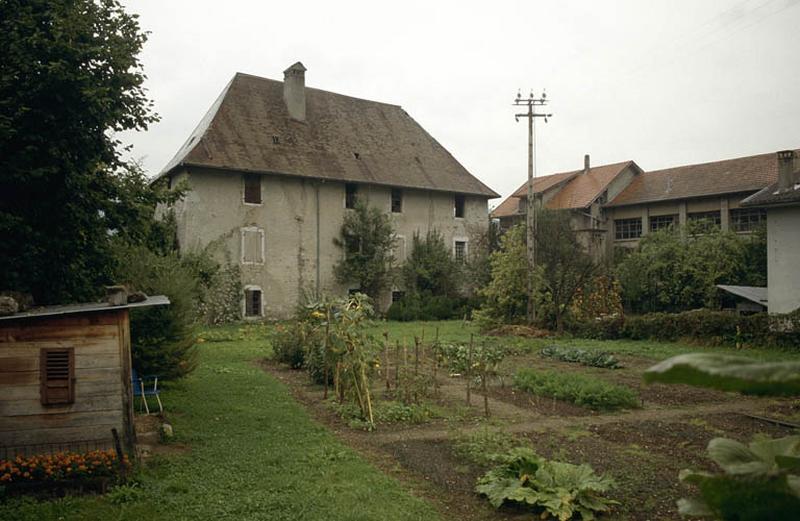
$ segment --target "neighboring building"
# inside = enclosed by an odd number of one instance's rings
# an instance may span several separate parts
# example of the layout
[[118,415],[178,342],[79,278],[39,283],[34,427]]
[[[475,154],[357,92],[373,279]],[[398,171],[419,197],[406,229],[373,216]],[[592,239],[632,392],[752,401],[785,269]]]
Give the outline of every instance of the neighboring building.
[[[766,221],[766,213],[763,209],[739,205],[742,198],[753,194],[776,180],[778,175],[773,153],[646,172],[642,172],[632,161],[588,169],[588,175],[577,172],[559,174],[561,181],[553,184],[547,182],[556,176],[539,177],[548,185],[543,191],[546,208],[572,208],[563,202],[576,200],[575,194],[584,194],[584,201],[594,196],[590,212],[593,226],[596,234],[603,237],[594,241],[605,256],[610,259],[614,246],[634,247],[643,235],[669,226],[678,226],[692,220],[707,219],[714,222],[723,229],[749,234]],[[492,214],[501,221],[503,227],[524,220],[526,185],[502,202]],[[606,191],[602,182],[605,176],[597,176],[597,181],[592,181],[594,170],[613,172],[622,165],[629,165],[626,174],[613,177],[614,181]]]
[[[237,72],[187,141],[160,174],[174,183],[186,179],[191,191],[176,207],[179,246],[184,252],[218,243],[234,262],[241,265],[246,300],[242,303],[244,316],[281,318],[291,315],[307,294],[344,294],[355,288],[336,284],[332,268],[345,254],[335,243],[345,215],[359,198],[391,215],[398,238],[395,256],[398,262],[405,260],[414,232],[440,231],[457,257],[468,254],[470,234],[488,228],[488,199],[499,196],[470,173],[399,106],[360,99],[305,87],[305,67],[298,62],[285,71],[284,83]],[[389,290],[378,305],[385,309],[393,294]]]
[[0,440],[0,459],[11,459],[17,454],[36,454],[62,450],[84,451],[113,448],[112,428],[116,429],[123,442],[129,447],[134,442],[131,382],[131,365],[129,308],[170,304],[166,297],[156,295],[142,302],[116,306],[105,303],[95,303],[42,307],[0,318]]
[[760,191],[742,201],[742,208],[755,208],[767,211],[767,273],[768,309],[770,313],[787,313],[800,308],[800,167],[797,151],[790,150],[777,152],[777,161],[773,160],[779,173],[776,181]]

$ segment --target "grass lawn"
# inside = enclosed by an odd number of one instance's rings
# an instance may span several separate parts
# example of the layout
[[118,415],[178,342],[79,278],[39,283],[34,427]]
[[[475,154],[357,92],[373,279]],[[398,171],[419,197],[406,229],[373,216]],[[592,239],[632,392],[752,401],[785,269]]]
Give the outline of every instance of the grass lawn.
[[[324,428],[310,419],[305,410],[291,398],[286,387],[272,379],[252,362],[269,354],[265,342],[254,335],[240,335],[237,328],[226,328],[215,333],[232,337],[234,341],[201,343],[198,369],[189,377],[164,392],[163,401],[176,433],[176,442],[190,445],[191,452],[154,459],[138,478],[140,483],[128,502],[112,501],[113,496],[68,498],[54,501],[12,500],[0,504],[0,520],[85,520],[108,519],[122,520],[243,519],[296,520],[300,519],[349,520],[428,520],[440,518],[431,506],[412,496],[396,481],[387,477],[339,442]],[[248,328],[257,332],[264,328]]]

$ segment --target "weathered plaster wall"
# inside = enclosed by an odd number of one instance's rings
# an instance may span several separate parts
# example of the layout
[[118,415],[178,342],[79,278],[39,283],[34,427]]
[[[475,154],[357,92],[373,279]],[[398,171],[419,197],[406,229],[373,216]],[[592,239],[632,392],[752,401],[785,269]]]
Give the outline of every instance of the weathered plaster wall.
[[[243,203],[243,180],[241,174],[198,169],[191,169],[188,178],[190,190],[186,197],[176,208],[179,244],[182,250],[201,248],[213,242],[220,244],[217,255],[223,261],[227,252],[232,262],[241,264],[243,285],[261,287],[265,316],[272,318],[289,317],[305,294],[313,294],[317,286],[317,234],[319,230],[319,289],[322,294],[338,295],[345,294],[348,288],[336,283],[332,268],[344,253],[332,240],[338,236],[345,212],[345,183],[323,182],[296,177],[262,175],[262,202],[259,206]],[[452,247],[455,240],[468,239],[472,230],[487,229],[487,199],[479,197],[466,196],[464,218],[454,218],[454,195],[449,193],[403,189],[403,213],[391,213],[391,188],[377,185],[359,185],[359,197],[390,215],[395,225],[396,232],[402,239],[397,249],[399,254],[408,254],[414,232],[424,233],[435,228],[442,233],[447,244]],[[252,227],[264,230],[264,262],[256,264],[242,263],[241,227]],[[390,304],[391,291],[387,290],[379,306],[385,308]],[[319,198],[319,228],[317,224],[317,198]]]
[[785,313],[790,312],[800,307],[800,207],[787,207],[783,208],[770,208],[767,212],[768,240],[768,308],[770,313]]

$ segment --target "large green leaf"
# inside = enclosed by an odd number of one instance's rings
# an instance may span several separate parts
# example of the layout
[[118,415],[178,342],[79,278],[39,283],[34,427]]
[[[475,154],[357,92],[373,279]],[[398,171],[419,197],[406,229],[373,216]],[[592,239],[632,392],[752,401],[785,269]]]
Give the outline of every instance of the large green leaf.
[[714,388],[727,391],[736,391],[748,394],[771,395],[800,395],[800,362],[760,362],[748,358],[730,355],[698,353],[675,356],[648,369],[643,375],[646,382],[679,383]]

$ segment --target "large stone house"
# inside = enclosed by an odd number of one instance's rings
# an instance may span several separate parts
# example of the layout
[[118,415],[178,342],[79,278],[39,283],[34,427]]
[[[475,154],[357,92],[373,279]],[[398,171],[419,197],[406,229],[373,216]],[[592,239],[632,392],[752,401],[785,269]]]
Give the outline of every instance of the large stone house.
[[786,313],[800,309],[800,162],[796,151],[788,150],[777,153],[778,180],[741,202],[743,208],[758,208],[766,211],[767,219],[767,292],[768,310],[772,313]]
[[[599,258],[612,259],[613,247],[634,247],[643,235],[670,226],[682,225],[692,220],[706,219],[714,222],[723,229],[745,234],[750,233],[765,222],[767,213],[761,208],[743,206],[740,201],[778,180],[778,167],[773,154],[762,154],[753,156],[644,172],[632,161],[592,168],[586,155],[584,169],[537,178],[533,186],[546,208],[572,211],[575,229],[585,237],[590,250]],[[523,221],[526,209],[526,184],[492,211],[492,217],[499,219],[502,229]]]
[[[414,233],[437,229],[451,246],[455,257],[464,258],[468,253],[471,234],[488,228],[488,200],[499,196],[471,174],[457,160],[400,107],[305,87],[305,67],[299,62],[286,69],[283,82],[237,72],[181,149],[159,175],[173,183],[186,180],[190,192],[175,208],[180,250],[191,251],[216,242],[232,261],[241,265],[245,296],[242,306],[244,316],[288,317],[307,295],[342,295],[355,287],[337,284],[332,269],[345,253],[333,241],[339,236],[344,217],[359,199],[390,214],[397,234],[396,262],[403,262]],[[397,293],[387,291],[378,304],[385,309]]]

